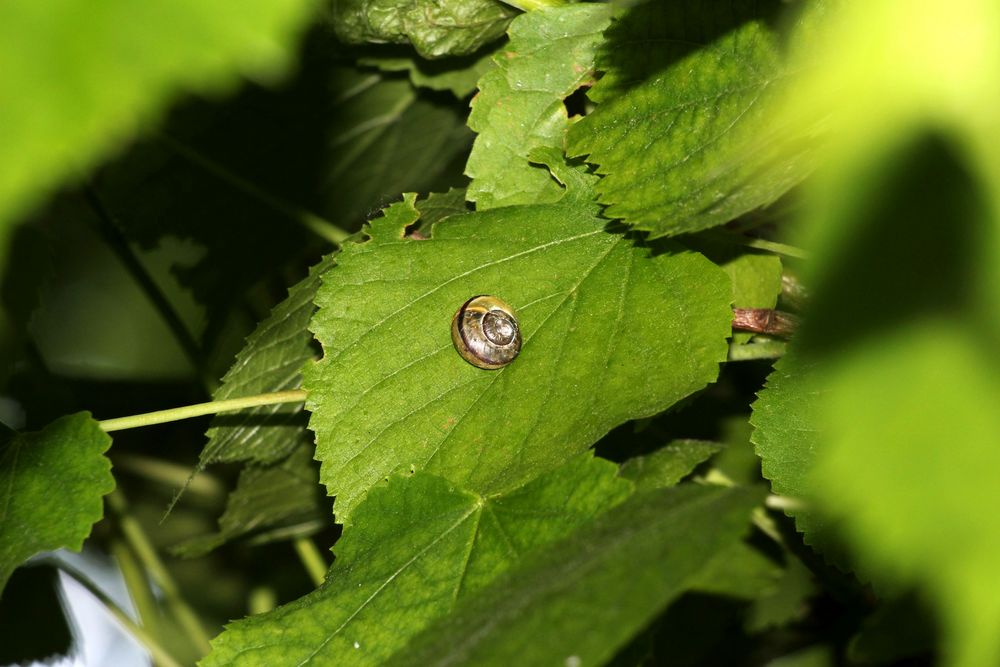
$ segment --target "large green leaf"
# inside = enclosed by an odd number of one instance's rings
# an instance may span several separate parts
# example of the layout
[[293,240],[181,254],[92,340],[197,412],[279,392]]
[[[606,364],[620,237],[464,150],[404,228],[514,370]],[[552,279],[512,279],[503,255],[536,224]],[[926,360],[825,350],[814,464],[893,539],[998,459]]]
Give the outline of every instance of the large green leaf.
[[32,556],[44,551],[66,548],[80,550],[93,525],[104,516],[102,497],[115,488],[110,462],[104,455],[112,440],[86,412],[57,419],[38,432],[16,434],[8,431],[0,450],[0,592],[15,568]]
[[241,664],[252,665],[317,664],[378,665],[435,618],[448,613],[457,602],[477,595],[504,571],[591,520],[629,495],[633,485],[615,476],[615,466],[585,453],[553,472],[503,494],[484,496],[457,488],[445,480],[425,473],[391,478],[386,485],[375,488],[357,508],[353,523],[335,549],[337,557],[324,585],[314,593],[274,611],[232,624],[213,643],[213,651],[203,665]]
[[714,555],[735,543],[748,525],[749,513],[761,496],[749,489],[685,486],[640,493],[551,547],[526,558],[487,589],[459,604],[454,612],[438,621],[392,657],[388,665],[562,665],[601,665],[672,600],[690,587]]
[[85,0],[62,0],[40,3],[29,0],[10,0],[0,4],[0,118],[0,220],[8,221],[36,202],[40,196],[67,177],[76,176],[99,157],[111,151],[161,112],[162,106],[180,91],[214,92],[234,88],[240,74],[271,78],[289,65],[292,41],[314,6],[310,0],[252,0],[235,10],[229,3],[157,0],[137,4],[120,0],[96,3]]
[[708,6],[697,0],[645,3],[631,10],[608,30],[597,64],[605,74],[589,94],[600,105],[569,130],[569,155],[585,156],[604,177],[597,187],[601,203],[608,204],[607,214],[659,236],[695,231],[722,224],[750,210],[771,203],[807,174],[808,161],[801,150],[790,150],[773,125],[775,103],[789,72],[780,49],[781,37],[770,24],[780,4],[774,0],[740,0]]
[[331,19],[338,36],[346,43],[381,43],[412,44],[421,56],[428,58],[471,53],[501,36],[510,19],[518,12],[508,5],[494,0],[455,0],[443,3],[432,0],[334,0],[332,4]]
[[564,99],[593,77],[595,51],[610,17],[608,5],[582,4],[533,11],[516,19],[509,28],[510,42],[493,58],[497,66],[485,74],[479,83],[480,91],[473,101],[468,123],[478,134],[466,167],[466,174],[473,179],[468,191],[468,200],[476,202],[478,210],[505,205],[556,201],[561,193],[544,168],[530,163],[528,156],[534,148],[551,147],[563,151],[569,122]]
[[[505,208],[448,218],[435,226],[430,240],[404,239],[405,228],[417,218],[412,195],[370,225],[368,243],[347,245],[338,257],[338,266],[324,275],[312,327],[323,346],[325,356],[305,372],[322,480],[336,500],[337,519],[344,521],[370,486],[392,473],[424,468],[480,493],[498,493],[517,485],[588,447],[612,427],[626,420],[659,412],[716,378],[730,326],[729,285],[724,273],[700,255],[671,244],[650,248],[596,216],[579,172],[559,168],[561,178],[571,186],[560,203]],[[495,294],[514,306],[525,342],[520,357],[499,371],[484,371],[465,362],[455,350],[450,335],[452,315],[467,299],[476,294]]]

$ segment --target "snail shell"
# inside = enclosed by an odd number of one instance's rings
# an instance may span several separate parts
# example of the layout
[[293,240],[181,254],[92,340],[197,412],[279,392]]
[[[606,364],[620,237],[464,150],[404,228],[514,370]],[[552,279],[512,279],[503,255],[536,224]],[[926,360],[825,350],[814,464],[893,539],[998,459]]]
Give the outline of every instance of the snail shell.
[[475,366],[485,369],[498,369],[512,362],[520,352],[522,340],[518,323],[512,308],[500,299],[487,295],[477,295],[465,302],[457,311],[452,321],[452,339],[457,351],[467,361]]

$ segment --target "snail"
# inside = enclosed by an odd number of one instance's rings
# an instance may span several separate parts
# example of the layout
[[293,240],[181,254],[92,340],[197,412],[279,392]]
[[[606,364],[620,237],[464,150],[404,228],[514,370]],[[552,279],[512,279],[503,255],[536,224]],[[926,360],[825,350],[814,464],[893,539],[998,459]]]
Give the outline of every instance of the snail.
[[471,298],[458,309],[452,321],[452,339],[457,351],[468,363],[483,369],[498,369],[512,362],[520,352],[522,341],[518,322],[512,308],[500,299],[487,295],[479,295]]

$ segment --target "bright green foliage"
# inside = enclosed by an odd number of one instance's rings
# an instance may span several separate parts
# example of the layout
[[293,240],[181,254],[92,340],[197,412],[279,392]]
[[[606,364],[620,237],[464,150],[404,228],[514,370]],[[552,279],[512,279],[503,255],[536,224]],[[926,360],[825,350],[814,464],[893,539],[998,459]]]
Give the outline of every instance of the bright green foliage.
[[376,665],[401,648],[410,637],[466,599],[474,599],[501,574],[576,529],[589,526],[594,517],[627,498],[633,486],[615,476],[615,466],[584,453],[560,468],[506,493],[484,496],[460,489],[443,479],[420,472],[410,477],[391,477],[387,485],[376,487],[356,509],[353,523],[336,547],[336,560],[322,588],[275,611],[232,624],[213,644],[213,652],[202,665],[266,665],[305,664]]
[[339,38],[345,42],[354,44],[377,43],[412,44],[419,54],[426,58],[469,54],[501,36],[508,23],[517,11],[508,5],[492,0],[457,0],[444,3],[431,0],[332,0],[331,20]]
[[319,495],[317,467],[312,459],[312,449],[308,443],[302,443],[283,460],[265,465],[249,464],[241,471],[236,488],[229,494],[225,511],[219,519],[218,533],[192,539],[174,548],[173,552],[186,556],[201,555],[235,538],[249,535],[255,543],[314,532],[327,520]]
[[740,0],[708,6],[694,0],[647,2],[629,11],[609,29],[597,61],[604,75],[589,95],[599,106],[570,129],[568,154],[585,157],[604,177],[598,185],[599,200],[609,205],[605,213],[660,237],[718,226],[752,209],[772,203],[807,174],[807,162],[800,151],[787,151],[787,137],[775,132],[772,118],[778,94],[788,73],[780,48],[780,37],[767,21],[780,4],[769,0]]
[[[335,255],[330,255],[311,269],[309,276],[291,288],[287,296],[257,328],[248,339],[214,396],[217,400],[299,388],[301,384],[301,370],[304,364],[315,357],[308,325],[315,308],[313,301],[320,284],[320,275],[335,265]],[[299,404],[277,404],[246,410],[236,414],[215,416],[207,433],[208,439],[200,457],[199,468],[218,462],[249,461],[256,463],[273,463],[286,457],[295,449],[309,444],[312,440],[305,428],[307,418]]]
[[447,193],[430,193],[426,198],[417,200],[414,204],[421,217],[419,221],[421,229],[429,229],[436,222],[452,215],[458,215],[468,213],[469,209],[466,203],[465,189],[452,188]]
[[[751,438],[761,462],[762,474],[770,480],[774,493],[798,499],[811,497],[809,477],[815,463],[819,441],[819,406],[826,399],[815,363],[804,362],[793,351],[778,361],[753,407],[751,422],[754,428]],[[804,542],[818,549],[836,562],[843,562],[843,556],[826,552],[835,547],[829,543],[829,520],[806,504],[803,508],[787,511],[795,520],[797,529],[804,533]]]
[[360,65],[374,66],[384,71],[393,72],[400,71],[407,72],[411,82],[414,86],[442,91],[449,91],[459,98],[464,98],[476,90],[478,80],[488,71],[494,67],[494,49],[488,49],[470,55],[440,60],[428,60],[413,57],[409,54],[364,57],[357,60]]
[[694,440],[675,440],[650,454],[630,459],[621,465],[621,476],[634,482],[638,490],[645,490],[673,486],[690,473],[698,466],[720,450],[720,445],[710,442]]
[[479,81],[480,93],[474,98],[468,124],[478,133],[465,172],[473,179],[468,190],[468,199],[476,203],[478,210],[514,204],[553,202],[561,193],[544,168],[530,163],[528,156],[532,149],[543,147],[564,149],[569,121],[564,99],[593,78],[595,52],[610,18],[609,6],[600,4],[580,4],[534,11],[517,18],[509,27],[510,41],[494,58],[496,66]]
[[454,613],[440,620],[393,657],[388,665],[421,665],[472,664],[476,665],[561,664],[600,665],[671,600],[687,589],[702,571],[709,558],[735,542],[746,527],[748,514],[760,496],[750,490],[684,486],[639,494],[540,554],[524,558],[516,567],[482,593],[459,604]]
[[139,3],[117,0],[96,3],[89,0],[59,0],[41,3],[30,0],[10,0],[0,3],[0,159],[0,220],[8,221],[35,203],[38,197],[67,177],[76,177],[98,157],[107,154],[160,113],[163,105],[181,90],[212,92],[233,88],[240,74],[271,78],[287,67],[290,54],[289,44],[314,5],[309,0],[249,0],[236,10],[226,2],[155,0]]
[[87,412],[59,418],[40,432],[20,433],[7,432],[5,441],[0,447],[0,592],[14,570],[27,559],[44,551],[67,548],[79,551],[94,525],[103,515],[103,496],[115,489],[110,462],[104,455],[111,443],[110,437],[102,431]]
[[[631,418],[657,413],[715,379],[730,328],[729,285],[724,273],[700,255],[669,244],[655,255],[637,239],[609,229],[585,200],[586,188],[574,170],[559,175],[574,180],[564,200],[555,204],[513,207],[448,218],[434,227],[431,240],[404,239],[405,228],[417,219],[411,196],[371,223],[368,243],[347,245],[338,257],[338,266],[324,275],[312,328],[325,349],[323,359],[305,372],[322,480],[336,500],[337,519],[344,522],[367,489],[394,472],[423,468],[479,493],[495,494],[514,487],[587,447],[612,427]],[[517,312],[524,341],[521,355],[510,365],[492,372],[473,367],[455,352],[450,333],[452,315],[468,298],[491,293],[510,303]]]

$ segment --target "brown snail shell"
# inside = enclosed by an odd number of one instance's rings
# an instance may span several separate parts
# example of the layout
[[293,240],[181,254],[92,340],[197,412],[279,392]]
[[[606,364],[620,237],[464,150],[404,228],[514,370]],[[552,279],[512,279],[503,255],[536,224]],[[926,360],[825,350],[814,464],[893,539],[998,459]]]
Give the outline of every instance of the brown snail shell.
[[513,310],[508,304],[494,296],[484,295],[477,295],[465,302],[457,311],[452,321],[452,338],[456,349],[464,360],[482,369],[498,369],[511,363],[519,354],[522,343],[519,325]]

